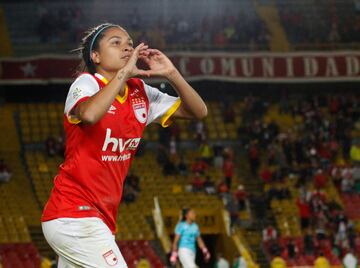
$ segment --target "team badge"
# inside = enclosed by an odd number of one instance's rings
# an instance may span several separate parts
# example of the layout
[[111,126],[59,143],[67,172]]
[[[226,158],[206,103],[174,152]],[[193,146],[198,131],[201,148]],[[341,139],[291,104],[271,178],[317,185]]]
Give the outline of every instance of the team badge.
[[145,123],[147,120],[147,115],[146,104],[144,100],[140,98],[136,98],[132,99],[132,104],[135,116],[137,120],[141,123]]
[[104,254],[103,253],[103,257],[108,265],[113,266],[117,264],[118,263],[118,259],[113,251],[114,250],[110,250]]

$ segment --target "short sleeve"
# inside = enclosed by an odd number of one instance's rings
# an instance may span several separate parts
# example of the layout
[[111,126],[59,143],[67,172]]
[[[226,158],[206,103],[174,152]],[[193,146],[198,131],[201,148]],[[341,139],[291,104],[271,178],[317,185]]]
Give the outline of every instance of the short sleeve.
[[95,79],[89,74],[82,74],[73,82],[71,86],[66,99],[64,112],[67,117],[69,122],[75,124],[80,123],[80,120],[70,113],[78,104],[97,93],[99,90],[99,86]]
[[174,97],[162,92],[156,88],[150,86],[144,83],[144,88],[149,101],[149,110],[147,122],[147,125],[153,122],[159,123],[164,127],[168,127],[171,123],[171,117],[179,107],[181,103],[180,97]]
[[198,237],[200,236],[200,230],[197,224],[196,226],[196,232],[195,236]]
[[183,225],[180,223],[179,222],[176,226],[175,230],[175,234],[180,235],[182,234],[183,230]]

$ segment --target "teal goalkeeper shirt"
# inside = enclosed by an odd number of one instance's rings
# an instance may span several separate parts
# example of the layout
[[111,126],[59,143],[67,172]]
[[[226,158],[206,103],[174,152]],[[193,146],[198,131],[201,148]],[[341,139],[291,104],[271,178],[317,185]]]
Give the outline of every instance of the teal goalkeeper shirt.
[[196,238],[201,235],[200,234],[199,228],[197,224],[195,223],[189,224],[186,221],[180,222],[176,225],[175,232],[176,234],[180,236],[179,243],[179,249],[182,248],[187,248],[191,250],[195,253],[196,253]]

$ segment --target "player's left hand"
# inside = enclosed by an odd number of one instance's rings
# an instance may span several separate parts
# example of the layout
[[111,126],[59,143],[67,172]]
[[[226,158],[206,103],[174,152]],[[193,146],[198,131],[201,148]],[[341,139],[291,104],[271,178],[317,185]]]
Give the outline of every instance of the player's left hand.
[[202,250],[202,254],[203,252],[205,262],[208,262],[210,260],[211,256],[211,255],[207,248],[205,246]]
[[173,74],[177,72],[177,69],[166,55],[160,51],[156,49],[147,49],[148,55],[141,55],[139,58],[143,60],[148,66],[149,70],[145,71],[148,76],[161,76],[167,78],[168,78]]

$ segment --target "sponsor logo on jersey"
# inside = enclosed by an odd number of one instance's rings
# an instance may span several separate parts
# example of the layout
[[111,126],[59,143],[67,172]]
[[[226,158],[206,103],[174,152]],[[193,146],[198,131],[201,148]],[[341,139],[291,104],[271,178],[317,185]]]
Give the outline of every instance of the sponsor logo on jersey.
[[118,259],[114,252],[112,251],[114,250],[111,250],[107,251],[107,252],[103,254],[103,257],[108,265],[113,266],[117,264],[118,263]]
[[108,111],[108,113],[113,114],[115,114],[116,107],[112,105],[111,105]]
[[147,120],[147,112],[146,105],[145,101],[141,98],[135,98],[133,99],[132,100],[132,105],[136,119],[141,123],[145,123]]
[[138,90],[136,87],[134,91],[130,93],[131,98],[132,97],[138,94],[140,92],[139,88]]
[[110,128],[107,128],[105,138],[102,149],[103,153],[109,149],[113,152],[117,152],[117,151],[121,154],[119,155],[102,155],[102,160],[105,161],[122,161],[127,160],[131,158],[131,154],[130,153],[126,153],[126,151],[132,150],[136,150],[140,142],[141,138],[132,138],[126,139],[113,137],[111,136],[111,132],[112,132]]
[[77,87],[78,88],[74,88],[76,89],[72,92],[72,95],[73,99],[77,100],[82,94],[82,90],[81,89]]

